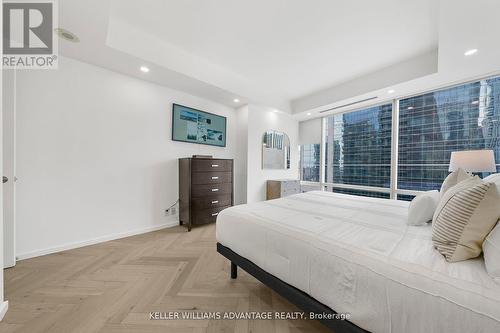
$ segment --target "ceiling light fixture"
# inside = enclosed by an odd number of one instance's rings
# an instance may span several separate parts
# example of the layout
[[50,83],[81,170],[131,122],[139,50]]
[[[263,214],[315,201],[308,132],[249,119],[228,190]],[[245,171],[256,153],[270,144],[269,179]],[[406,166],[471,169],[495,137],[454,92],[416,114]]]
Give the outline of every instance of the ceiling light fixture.
[[414,108],[413,106],[410,106],[406,109],[411,110],[415,109]]
[[396,91],[393,89],[391,89],[387,91],[389,94],[392,94]]
[[307,116],[311,116],[311,115],[310,111],[308,114],[307,112]]
[[142,72],[147,73],[151,70],[149,68],[145,66],[141,66],[140,69]]
[[273,110],[274,113],[278,113],[278,110],[274,109],[276,110]]
[[238,103],[241,101],[237,98],[234,98],[233,101],[234,103]]
[[471,104],[475,105],[479,104],[479,101],[478,100],[474,100],[474,102],[473,100]]
[[464,54],[465,56],[469,56],[474,54],[478,52],[478,49],[469,49],[471,50],[467,50]]
[[70,42],[77,43],[80,41],[79,37],[75,34],[65,29],[61,28],[57,28],[53,30],[60,38]]

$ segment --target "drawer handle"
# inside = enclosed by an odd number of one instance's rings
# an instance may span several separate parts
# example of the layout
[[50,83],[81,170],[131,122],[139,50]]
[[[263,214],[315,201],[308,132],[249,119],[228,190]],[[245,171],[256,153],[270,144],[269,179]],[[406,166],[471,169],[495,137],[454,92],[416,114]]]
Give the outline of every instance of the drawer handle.
[[217,176],[212,176],[211,178],[212,180],[216,180],[220,178]]
[[215,204],[219,203],[219,201],[217,200],[215,200],[210,203]]
[[214,213],[212,214],[210,215],[212,216],[216,216],[220,213]]
[[216,192],[220,190],[217,188],[214,189],[211,189],[212,192]]
[[219,167],[219,165],[217,164],[212,164],[211,167],[216,168],[214,167]]

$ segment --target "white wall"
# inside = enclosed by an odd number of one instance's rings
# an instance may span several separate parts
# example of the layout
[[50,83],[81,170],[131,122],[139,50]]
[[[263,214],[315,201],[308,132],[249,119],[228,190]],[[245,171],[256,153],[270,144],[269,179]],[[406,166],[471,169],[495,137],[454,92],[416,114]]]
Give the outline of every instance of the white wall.
[[4,267],[11,267],[15,265],[15,208],[15,120],[15,92],[14,87],[17,73],[13,70],[2,70],[3,77],[2,80],[3,85],[2,94],[2,128],[3,132],[2,137],[3,142],[2,147],[3,168],[2,175],[8,177],[8,182],[4,184],[2,193],[3,197],[3,242],[4,240],[3,251]]
[[[3,226],[3,216],[0,216],[0,225],[3,227],[0,227],[0,320],[2,320],[8,308],[8,302],[4,300],[4,278],[3,269],[4,265],[3,258],[4,253]],[[2,130],[0,137],[0,174],[3,174],[2,142],[3,132],[2,124],[3,110],[3,103],[0,103],[0,130]],[[0,70],[0,93],[3,101],[3,70]],[[0,193],[0,213],[3,213],[3,195],[1,190]],[[0,26],[3,26],[3,6],[0,6]],[[2,55],[3,53],[2,44],[0,48]],[[2,65],[0,63],[0,69]]]
[[[236,130],[235,111],[225,106],[67,58],[61,57],[58,70],[46,71],[19,71],[17,79],[17,220],[17,256],[23,258],[141,231],[149,230],[176,223],[175,217],[164,217],[164,210],[178,199],[178,158],[199,154],[209,154],[222,158],[234,158],[236,147]],[[171,141],[171,109],[173,101],[228,117],[227,148],[222,148]]]
[[322,118],[315,118],[315,119],[299,122],[299,145],[308,144],[317,144],[321,143],[322,129]]
[[[247,202],[250,203],[265,200],[266,196],[266,181],[269,179],[280,179],[289,178],[298,179],[299,175],[298,170],[298,162],[299,158],[298,147],[298,123],[289,113],[277,112],[274,109],[255,105],[249,105],[248,110],[248,139]],[[262,145],[263,135],[268,130],[275,130],[284,132],[290,137],[291,151],[291,168],[288,170],[266,170],[262,169]]]
[[248,113],[249,105],[245,105],[236,110],[237,135],[237,148],[235,154],[234,177],[236,182],[240,184],[235,190],[235,204],[242,204],[247,202],[247,186],[248,164]]

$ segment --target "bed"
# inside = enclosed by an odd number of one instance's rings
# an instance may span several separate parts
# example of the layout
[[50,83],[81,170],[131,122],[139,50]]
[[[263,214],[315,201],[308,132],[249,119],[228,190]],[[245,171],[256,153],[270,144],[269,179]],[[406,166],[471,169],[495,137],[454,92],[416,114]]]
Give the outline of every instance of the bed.
[[398,332],[416,333],[447,332],[500,332],[500,286],[488,276],[481,258],[450,264],[432,247],[431,226],[406,226],[408,202],[346,195],[327,192],[314,191],[279,199],[231,207],[221,212],[217,219],[216,233],[219,251],[233,262],[232,273],[236,278],[236,265],[241,267],[307,311],[314,309],[350,314],[349,321],[329,320],[322,322],[338,332],[371,332],[375,333]]

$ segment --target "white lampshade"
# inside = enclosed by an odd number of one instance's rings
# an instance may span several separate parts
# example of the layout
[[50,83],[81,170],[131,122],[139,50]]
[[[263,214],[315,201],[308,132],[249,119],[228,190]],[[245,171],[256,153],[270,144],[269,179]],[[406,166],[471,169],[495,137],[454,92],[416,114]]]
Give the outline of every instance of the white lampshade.
[[493,150],[475,150],[473,151],[466,151],[452,152],[449,167],[449,171],[452,172],[460,168],[468,172],[496,172],[496,165]]

